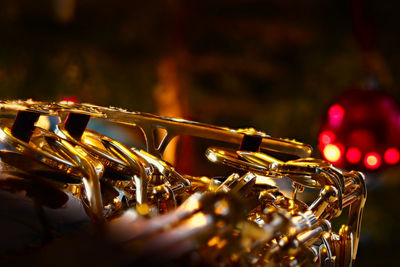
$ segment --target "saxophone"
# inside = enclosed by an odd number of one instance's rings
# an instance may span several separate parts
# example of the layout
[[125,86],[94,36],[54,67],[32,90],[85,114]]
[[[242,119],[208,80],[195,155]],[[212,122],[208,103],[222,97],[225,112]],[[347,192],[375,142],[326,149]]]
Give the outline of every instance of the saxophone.
[[[14,248],[34,243],[39,250],[58,251],[57,243],[62,243],[66,236],[78,236],[80,243],[89,242],[95,253],[88,253],[85,262],[105,264],[103,250],[114,257],[113,265],[144,264],[150,265],[161,264],[201,266],[353,266],[356,258],[363,210],[367,193],[363,174],[356,171],[347,171],[336,168],[326,161],[310,157],[312,150],[310,146],[293,140],[272,137],[254,129],[231,129],[175,118],[161,117],[146,113],[128,111],[120,108],[98,106],[84,103],[9,100],[0,102],[0,197],[4,206],[1,210],[11,210],[12,205],[28,199],[34,211],[20,208],[14,211],[24,218],[35,217],[41,231],[28,240],[18,237],[19,230],[4,230],[15,242],[8,243],[2,240],[1,251],[22,251]],[[179,135],[188,135],[208,140],[229,143],[230,147],[208,147],[205,152],[207,159],[215,164],[225,165],[230,174],[216,177],[196,176],[180,173],[162,157],[170,141]],[[140,129],[144,136],[145,148],[130,147],[117,140],[88,128],[88,123],[91,118]],[[57,125],[51,130],[40,127],[37,123],[40,117],[57,117]],[[17,228],[18,222],[2,215],[3,222],[9,220]],[[166,133],[160,141],[156,133],[161,129]],[[69,249],[78,245],[65,242],[63,248]],[[341,215],[345,209],[348,215]]]

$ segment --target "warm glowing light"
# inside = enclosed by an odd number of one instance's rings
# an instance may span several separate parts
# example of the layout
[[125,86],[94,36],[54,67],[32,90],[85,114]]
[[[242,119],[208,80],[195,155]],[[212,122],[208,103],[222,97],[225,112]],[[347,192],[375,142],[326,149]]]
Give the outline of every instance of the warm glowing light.
[[260,175],[257,175],[256,178],[256,184],[259,185],[263,185],[276,186],[276,181],[269,177],[264,176]]
[[76,96],[69,96],[71,97],[66,97],[61,100],[60,102],[63,103],[67,103],[65,104],[72,103],[78,103],[78,100]]
[[212,151],[211,153],[207,154],[207,158],[212,162],[217,162],[218,158]]
[[346,158],[349,163],[351,163],[355,164],[359,162],[360,162],[361,158],[361,151],[359,149],[355,147],[352,147],[348,149],[346,153]]
[[335,134],[333,132],[329,131],[325,131],[321,132],[319,136],[319,140],[320,144],[326,145],[331,143],[333,142],[335,138]]
[[374,153],[376,152],[373,152],[369,153],[365,156],[364,161],[365,166],[370,169],[375,169],[379,168],[381,163],[381,159],[379,155],[380,154]]
[[336,104],[332,106],[331,106],[328,112],[329,117],[329,121],[331,125],[337,127],[338,125],[339,127],[342,122],[344,114],[344,110],[343,107],[337,104]]
[[398,149],[393,147],[391,148],[390,148],[385,151],[384,158],[386,162],[386,163],[391,164],[397,164],[400,160],[400,154]]
[[200,205],[199,200],[200,195],[199,194],[197,195],[195,194],[186,200],[181,206],[184,209],[189,211],[193,211],[199,209]]
[[200,228],[206,226],[210,221],[210,216],[203,213],[199,212],[191,217],[191,218],[187,220],[187,222],[193,230],[193,228]]
[[46,116],[40,116],[38,120],[35,124],[35,126],[48,130],[50,129],[51,124],[50,117]]
[[211,179],[207,177],[203,176],[201,178],[200,176],[200,181],[204,183],[209,184],[211,181]]
[[220,238],[218,236],[214,236],[213,238],[208,241],[207,245],[210,247],[216,246],[218,243],[219,241],[220,243]]
[[218,215],[225,215],[225,216],[229,213],[230,209],[230,206],[227,200],[223,199],[221,200],[216,202],[214,206],[214,213]]
[[333,144],[328,144],[323,150],[323,154],[326,159],[331,162],[337,162],[340,160],[341,156],[341,152],[338,146]]
[[136,211],[141,215],[147,215],[149,213],[150,209],[150,208],[147,204],[143,203],[144,204],[137,204],[136,207]]

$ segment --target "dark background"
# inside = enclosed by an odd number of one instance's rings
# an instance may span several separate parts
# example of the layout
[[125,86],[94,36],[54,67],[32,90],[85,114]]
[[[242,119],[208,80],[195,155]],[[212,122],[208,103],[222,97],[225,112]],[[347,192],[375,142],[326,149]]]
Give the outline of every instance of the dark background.
[[[349,88],[364,87],[367,80],[372,77],[378,81],[381,88],[399,101],[400,94],[398,90],[400,67],[399,17],[400,1],[375,1],[259,0],[185,1],[173,0],[153,1],[96,1],[54,0],[40,1],[18,0],[1,0],[0,5],[0,99],[13,99],[58,100],[68,97],[76,97],[78,101],[102,105],[109,105],[170,116],[176,116],[219,125],[234,127],[253,127],[277,137],[291,137],[317,147],[318,132],[325,113],[336,97]],[[357,262],[358,266],[383,266],[394,265],[395,253],[399,249],[397,227],[399,220],[399,177],[398,167],[367,175],[370,183]],[[314,156],[321,157],[316,150]]]

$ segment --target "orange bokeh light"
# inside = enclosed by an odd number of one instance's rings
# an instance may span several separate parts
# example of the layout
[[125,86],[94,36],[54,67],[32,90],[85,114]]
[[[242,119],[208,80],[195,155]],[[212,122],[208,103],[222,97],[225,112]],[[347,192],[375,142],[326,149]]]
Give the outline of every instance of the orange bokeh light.
[[365,166],[370,169],[376,169],[380,167],[381,163],[381,159],[378,153],[372,152],[370,153],[369,153],[365,156],[364,161]]
[[327,144],[323,150],[323,154],[325,158],[329,161],[334,163],[339,161],[340,160],[342,155],[341,151],[337,145],[333,144]]

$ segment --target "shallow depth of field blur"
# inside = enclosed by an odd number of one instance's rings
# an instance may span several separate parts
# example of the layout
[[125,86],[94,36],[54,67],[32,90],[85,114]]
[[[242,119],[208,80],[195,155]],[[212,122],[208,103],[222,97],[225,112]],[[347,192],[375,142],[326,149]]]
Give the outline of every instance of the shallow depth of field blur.
[[[40,1],[16,0],[1,0],[0,5],[0,99],[32,99],[44,101],[56,101],[67,98],[100,105],[121,107],[130,110],[148,112],[171,117],[179,117],[234,128],[254,127],[276,137],[288,137],[310,144],[314,147],[313,157],[322,157],[318,149],[319,132],[329,107],[339,95],[351,88],[365,88],[371,80],[396,101],[400,101],[400,42],[398,13],[400,1],[376,1],[258,0],[184,1],[180,0],[116,1],[102,1],[50,0]],[[400,221],[398,204],[400,200],[400,172],[397,166],[366,173],[369,187],[356,266],[386,266],[394,264],[394,251],[399,248],[398,225]],[[175,161],[186,169],[194,169],[195,161],[204,159],[202,147],[197,141],[181,139]],[[192,171],[201,172],[201,168]]]

